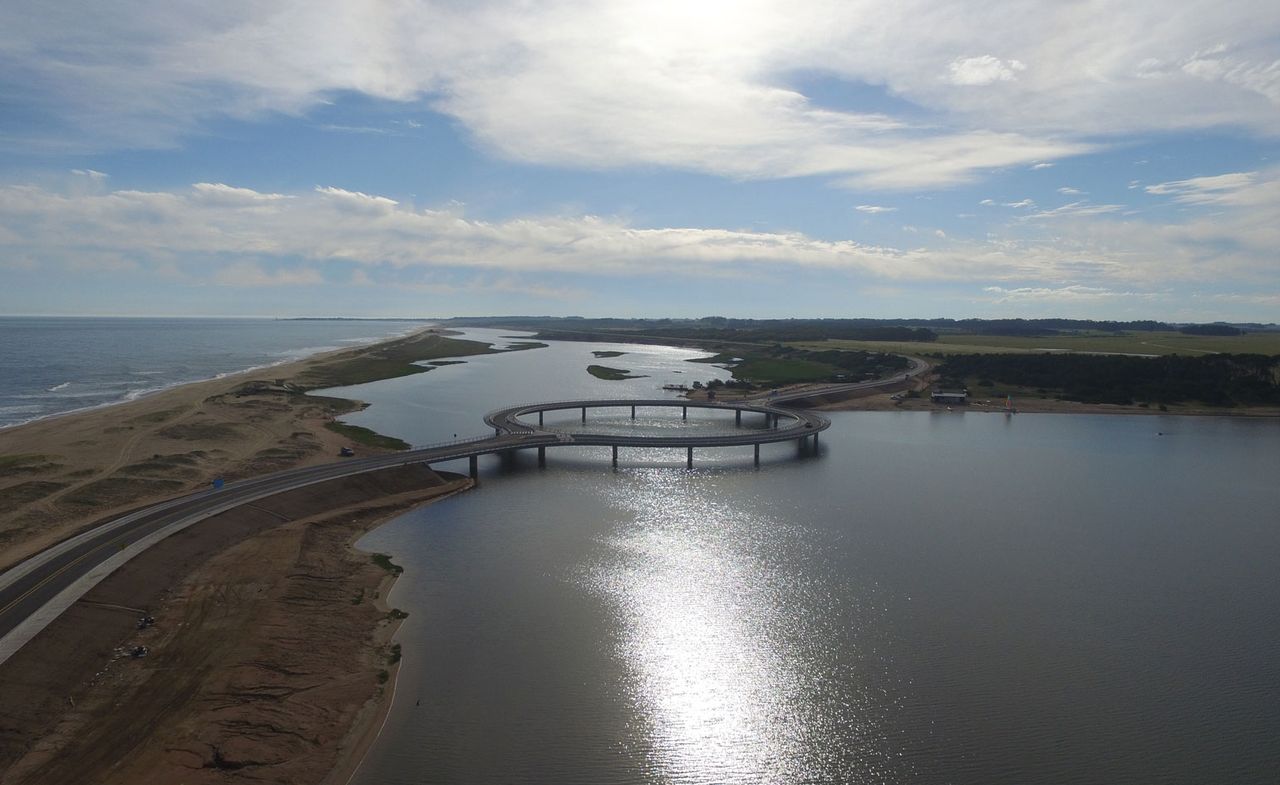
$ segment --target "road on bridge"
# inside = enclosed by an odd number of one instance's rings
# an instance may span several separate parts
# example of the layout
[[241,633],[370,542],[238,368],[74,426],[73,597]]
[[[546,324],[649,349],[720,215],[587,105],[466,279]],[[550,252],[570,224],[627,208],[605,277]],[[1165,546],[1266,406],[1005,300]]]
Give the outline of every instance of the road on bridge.
[[[227,484],[222,489],[209,489],[142,508],[70,538],[22,562],[0,576],[0,664],[112,570],[163,537],[232,508],[282,492],[348,476],[417,463],[431,464],[522,449],[562,446],[726,447],[810,438],[831,424],[822,415],[776,408],[770,402],[716,403],[658,399],[559,402],[512,407],[489,414],[485,420],[496,429],[494,436],[283,471]],[[653,437],[582,433],[568,434],[541,430],[518,420],[521,414],[555,409],[630,405],[643,406],[678,406],[755,412],[790,421],[786,428],[744,429],[739,433],[711,436]]]

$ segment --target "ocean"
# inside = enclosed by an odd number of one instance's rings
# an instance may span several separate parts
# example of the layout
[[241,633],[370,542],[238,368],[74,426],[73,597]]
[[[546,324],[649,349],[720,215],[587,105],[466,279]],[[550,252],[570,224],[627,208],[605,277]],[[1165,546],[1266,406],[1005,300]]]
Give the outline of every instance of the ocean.
[[296,320],[189,318],[0,317],[0,428],[59,414],[122,402],[166,388],[299,359],[318,352],[357,345],[408,332],[424,326],[418,321]]

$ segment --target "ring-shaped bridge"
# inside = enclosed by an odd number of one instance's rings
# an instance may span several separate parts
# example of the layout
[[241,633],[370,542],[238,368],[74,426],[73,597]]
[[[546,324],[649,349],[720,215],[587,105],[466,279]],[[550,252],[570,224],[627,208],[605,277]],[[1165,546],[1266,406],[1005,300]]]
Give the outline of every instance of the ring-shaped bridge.
[[[826,417],[810,411],[788,409],[766,403],[738,401],[703,401],[660,399],[582,399],[517,405],[493,411],[485,416],[485,422],[495,430],[495,436],[556,437],[556,443],[538,445],[540,462],[544,460],[546,446],[608,446],[613,448],[613,462],[617,464],[617,447],[686,448],[691,466],[693,448],[755,446],[755,461],[759,463],[759,444],[793,441],[811,440],[816,447],[819,433],[832,425]],[[687,419],[690,408],[734,413],[736,425],[741,426],[743,414],[756,414],[765,417],[766,428],[737,428],[733,432],[709,435],[682,435],[678,434],[638,435],[598,432],[582,429],[569,433],[543,429],[544,413],[555,411],[581,411],[581,424],[587,425],[589,410],[630,408],[632,420],[640,408],[682,409],[682,418]],[[535,414],[539,417],[537,426],[522,419]]]

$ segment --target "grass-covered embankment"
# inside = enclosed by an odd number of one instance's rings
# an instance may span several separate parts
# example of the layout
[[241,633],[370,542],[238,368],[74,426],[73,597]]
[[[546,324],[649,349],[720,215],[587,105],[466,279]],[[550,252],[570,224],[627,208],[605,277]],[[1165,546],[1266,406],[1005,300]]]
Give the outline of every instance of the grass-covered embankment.
[[356,443],[388,450],[408,450],[411,445],[400,439],[380,434],[370,429],[337,421],[326,423],[326,428],[347,438]]
[[[355,385],[431,371],[432,367],[416,363],[446,358],[503,352],[486,343],[452,338],[431,332],[424,332],[370,347],[362,347],[316,360],[289,381],[300,391]],[[533,348],[534,345],[526,344],[515,348]]]
[[640,378],[646,378],[642,375],[631,374],[628,369],[621,369],[598,365],[588,365],[586,371],[595,378],[611,381]]
[[771,386],[801,383],[835,381],[857,381],[887,375],[906,368],[908,364],[905,358],[877,352],[832,350],[808,351],[788,346],[775,346],[746,349],[737,355],[724,353],[688,361],[721,365],[731,372],[735,381],[748,385]]

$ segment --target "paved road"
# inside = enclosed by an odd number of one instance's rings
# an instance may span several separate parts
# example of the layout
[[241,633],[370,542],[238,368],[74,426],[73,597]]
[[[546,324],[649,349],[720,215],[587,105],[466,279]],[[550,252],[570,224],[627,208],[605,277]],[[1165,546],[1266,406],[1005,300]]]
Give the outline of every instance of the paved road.
[[890,387],[909,380],[926,372],[930,367],[927,362],[919,358],[907,356],[911,366],[906,372],[891,377],[855,383],[839,383],[808,385],[802,388],[781,392],[775,395],[767,394],[746,399],[750,401],[764,401],[770,404],[781,404],[829,394],[836,394]]
[[[519,434],[496,436],[392,454],[345,460],[335,463],[290,470],[227,484],[223,489],[202,491],[150,506],[111,521],[54,546],[0,575],[0,663],[14,650],[8,636],[28,618],[74,584],[98,570],[103,563],[120,552],[161,531],[174,532],[239,505],[286,491],[338,478],[406,464],[441,462],[506,450],[560,443],[553,434]],[[91,586],[78,586],[82,593]]]
[[[230,483],[220,490],[206,490],[150,506],[110,521],[52,547],[0,575],[0,663],[6,659],[64,609],[118,565],[156,539],[243,504],[275,494],[342,477],[416,463],[436,463],[517,449],[563,446],[720,447],[746,445],[807,438],[831,425],[822,415],[776,408],[768,403],[728,403],[623,399],[557,402],[510,407],[485,416],[496,435],[385,455],[349,459],[329,464],[295,469]],[[682,437],[672,436],[645,437],[583,432],[572,434],[546,432],[519,420],[519,416],[547,410],[633,405],[739,410],[773,416],[786,425],[769,429],[746,429],[727,435]]]

